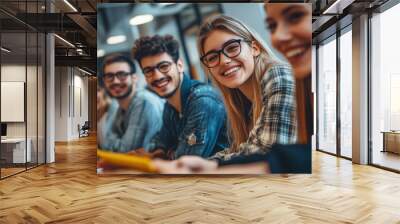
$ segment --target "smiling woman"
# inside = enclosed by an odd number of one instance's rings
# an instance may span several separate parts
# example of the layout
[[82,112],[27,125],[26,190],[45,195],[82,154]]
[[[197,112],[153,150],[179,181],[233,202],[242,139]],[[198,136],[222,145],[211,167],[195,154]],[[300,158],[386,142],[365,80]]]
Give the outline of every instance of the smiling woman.
[[311,67],[311,39],[312,35],[311,28],[311,5],[305,4],[293,4],[284,3],[280,4],[266,4],[265,7],[267,15],[266,23],[271,35],[271,39],[272,45],[284,55],[292,65],[296,78],[300,79],[310,75]]
[[[207,20],[200,28],[198,44],[199,51],[202,55],[201,60],[209,76],[217,87],[222,93],[225,107],[227,111],[231,141],[231,146],[206,160],[193,156],[184,156],[175,163],[193,172],[201,172],[212,173],[217,172],[218,165],[222,165],[244,155],[264,154],[270,151],[274,144],[292,144],[296,143],[297,132],[296,125],[294,91],[294,82],[291,67],[279,61],[258,34],[240,21],[228,16],[218,15]],[[261,164],[261,172],[266,172],[265,164]],[[164,165],[161,161],[159,167],[162,173]],[[246,168],[243,172],[249,171]]]
[[305,144],[311,142],[311,137],[313,130],[311,83],[311,57],[312,53],[311,46],[312,33],[311,28],[311,19],[312,15],[311,4],[297,3],[273,3],[271,4],[265,3],[265,10],[267,15],[266,22],[267,26],[271,33],[271,41],[273,46],[285,56],[292,66],[296,80],[296,95],[298,119],[299,143]]
[[277,143],[284,144],[295,143],[296,139],[294,108],[294,84],[290,68],[278,60],[258,34],[241,22],[228,16],[217,16],[204,23],[199,32],[199,52],[204,54],[203,58],[217,53],[218,63],[203,63],[208,69],[209,76],[214,80],[214,84],[221,90],[228,113],[230,127],[229,131],[233,140],[232,147],[212,157],[218,160],[225,160],[239,154],[247,154],[268,151],[271,146]]

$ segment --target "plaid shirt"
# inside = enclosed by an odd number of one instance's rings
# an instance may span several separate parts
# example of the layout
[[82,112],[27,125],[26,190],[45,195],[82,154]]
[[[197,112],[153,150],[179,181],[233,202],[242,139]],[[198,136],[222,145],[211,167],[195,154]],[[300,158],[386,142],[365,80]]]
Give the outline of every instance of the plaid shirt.
[[261,82],[263,106],[260,115],[253,128],[250,132],[247,141],[239,145],[237,152],[233,152],[228,148],[219,152],[208,159],[217,159],[219,162],[231,159],[236,156],[241,155],[247,155],[257,153],[267,153],[274,144],[292,144],[297,142],[297,125],[295,99],[295,84],[291,69],[288,65],[279,64],[277,65],[273,65],[262,78]]

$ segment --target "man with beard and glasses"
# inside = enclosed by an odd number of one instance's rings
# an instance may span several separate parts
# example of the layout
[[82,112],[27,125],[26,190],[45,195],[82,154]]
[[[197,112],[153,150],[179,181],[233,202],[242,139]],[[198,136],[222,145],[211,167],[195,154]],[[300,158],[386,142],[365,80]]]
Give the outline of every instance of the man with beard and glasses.
[[[183,72],[183,63],[179,56],[179,43],[170,35],[162,36],[157,35],[139,38],[135,43],[133,49],[133,55],[140,65],[149,88],[161,97],[166,99],[165,107],[163,115],[163,125],[161,129],[146,147],[152,157],[162,157],[170,159],[175,159],[185,155],[197,155],[206,158],[227,147],[228,143],[226,129],[226,113],[220,96],[216,90],[209,85],[193,80]],[[139,152],[144,150],[140,148]]]
[[135,66],[131,59],[122,55],[117,54],[108,56],[104,61],[103,66],[103,73],[102,80],[104,84],[104,88],[108,95],[114,100],[118,102],[118,110],[113,113],[109,113],[100,135],[101,139],[99,146],[104,150],[116,152],[127,152],[145,146],[161,128],[162,120],[163,100],[158,97],[153,93],[147,90],[137,90],[137,84],[138,78],[136,74]]

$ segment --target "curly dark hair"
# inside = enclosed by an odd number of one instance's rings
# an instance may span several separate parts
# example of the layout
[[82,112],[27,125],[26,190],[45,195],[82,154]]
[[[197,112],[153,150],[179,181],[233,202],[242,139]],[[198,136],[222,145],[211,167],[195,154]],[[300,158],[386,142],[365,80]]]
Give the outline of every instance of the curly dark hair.
[[178,41],[174,39],[171,35],[160,36],[161,35],[149,36],[142,37],[136,40],[132,49],[133,58],[137,60],[141,66],[141,61],[144,57],[156,55],[162,53],[166,53],[171,56],[171,57],[175,63],[179,58],[179,45]]

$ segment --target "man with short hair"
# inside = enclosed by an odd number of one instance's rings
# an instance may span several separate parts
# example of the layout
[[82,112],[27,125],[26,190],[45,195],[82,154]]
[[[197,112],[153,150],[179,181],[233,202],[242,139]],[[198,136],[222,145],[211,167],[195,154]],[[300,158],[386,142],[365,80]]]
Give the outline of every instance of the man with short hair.
[[166,99],[165,107],[163,115],[163,125],[161,129],[146,148],[150,152],[154,155],[167,154],[169,159],[175,159],[185,155],[197,155],[206,158],[227,147],[228,145],[226,126],[226,114],[224,106],[219,94],[213,87],[195,80],[191,80],[189,76],[185,75],[183,71],[183,63],[179,56],[179,43],[170,35],[162,36],[156,35],[151,37],[142,37],[135,42],[133,49],[133,55],[140,65],[149,88],[161,97]]
[[109,96],[117,101],[119,106],[116,112],[108,114],[108,116],[101,134],[101,143],[100,147],[106,150],[117,152],[127,152],[137,148],[141,148],[148,144],[161,127],[162,121],[163,100],[147,90],[137,90],[137,78],[135,66],[131,59],[125,56],[119,55],[112,55],[106,58],[103,65],[103,73],[102,80],[104,84],[104,88]]

